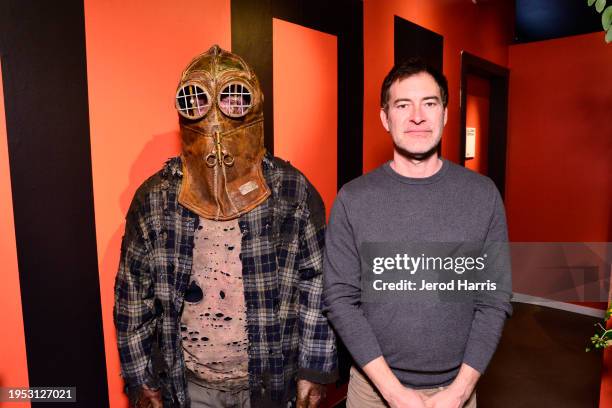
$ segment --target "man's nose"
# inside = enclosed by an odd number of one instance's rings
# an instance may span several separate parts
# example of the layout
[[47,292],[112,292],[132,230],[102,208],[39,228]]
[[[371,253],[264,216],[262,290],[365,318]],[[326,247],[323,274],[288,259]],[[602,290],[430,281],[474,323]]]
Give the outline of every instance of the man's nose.
[[424,122],[425,120],[420,106],[417,105],[413,107],[412,115],[410,119],[410,121],[417,125],[418,125]]

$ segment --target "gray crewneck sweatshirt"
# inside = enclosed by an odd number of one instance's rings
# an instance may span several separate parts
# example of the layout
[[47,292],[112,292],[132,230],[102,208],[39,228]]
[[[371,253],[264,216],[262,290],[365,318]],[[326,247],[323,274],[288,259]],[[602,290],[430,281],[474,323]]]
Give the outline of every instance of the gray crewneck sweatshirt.
[[407,178],[396,173],[388,163],[346,184],[339,192],[333,207],[327,231],[324,266],[324,311],[359,367],[382,355],[403,385],[413,388],[430,388],[449,384],[456,376],[461,364],[465,363],[482,373],[488,364],[497,346],[505,320],[511,314],[510,293],[474,303],[428,302],[403,303],[361,302],[360,248],[366,242],[507,242],[507,228],[502,200],[494,184],[490,179],[443,159],[441,170],[427,178]]

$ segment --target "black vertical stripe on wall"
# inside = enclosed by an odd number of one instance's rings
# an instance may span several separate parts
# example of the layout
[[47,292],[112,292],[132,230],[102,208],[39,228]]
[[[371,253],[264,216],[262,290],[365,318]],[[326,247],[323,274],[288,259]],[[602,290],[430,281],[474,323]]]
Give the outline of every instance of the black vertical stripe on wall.
[[272,19],[276,18],[337,36],[338,48],[338,72],[337,79],[338,87],[337,172],[338,188],[362,174],[363,161],[363,3],[359,0],[300,0],[294,1],[272,0],[231,0],[232,51],[242,56],[254,68],[259,79],[265,96],[264,112],[266,148],[273,153],[274,138],[273,115],[273,44]]
[[400,17],[394,15],[394,63],[397,64],[412,57],[419,57],[442,73],[443,69],[443,36]]
[[[394,64],[398,64],[410,58],[417,57],[422,59],[428,64],[442,73],[443,71],[443,36],[400,17],[394,15]],[[442,143],[438,143],[437,154],[441,156],[441,152]]]
[[244,0],[236,1],[232,0],[231,5],[231,19],[232,51],[242,57],[254,69],[260,84],[264,97],[264,143],[269,153],[274,154],[274,141],[273,136],[274,130],[273,99],[273,41],[272,0]]
[[58,2],[23,0],[3,0],[0,4],[0,43],[10,166],[22,305],[30,386],[75,386],[77,403],[32,403],[33,406],[109,407],[107,386],[94,216],[85,47],[84,6],[82,0],[69,0]]

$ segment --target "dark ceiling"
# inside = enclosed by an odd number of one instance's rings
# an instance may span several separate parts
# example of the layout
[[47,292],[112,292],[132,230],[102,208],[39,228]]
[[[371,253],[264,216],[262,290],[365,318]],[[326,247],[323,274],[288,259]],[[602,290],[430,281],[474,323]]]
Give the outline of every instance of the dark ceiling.
[[603,29],[601,23],[601,16],[593,6],[588,6],[587,0],[515,0],[516,19],[515,24],[515,42],[520,43],[558,38],[587,33],[602,31],[602,42],[603,40]]

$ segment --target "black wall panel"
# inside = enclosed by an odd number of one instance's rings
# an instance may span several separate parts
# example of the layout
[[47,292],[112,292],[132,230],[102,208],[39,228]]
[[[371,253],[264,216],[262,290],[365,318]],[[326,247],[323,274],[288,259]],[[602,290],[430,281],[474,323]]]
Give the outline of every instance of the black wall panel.
[[[397,16],[394,16],[394,65],[413,57],[419,57],[442,73],[443,71],[443,36],[416,24]],[[441,142],[438,146],[438,154],[441,155]]]
[[362,174],[363,162],[362,158],[363,142],[363,3],[358,0],[340,0],[336,1],[314,0],[309,1],[255,0],[231,0],[232,39],[232,51],[242,56],[254,68],[259,79],[265,96],[264,115],[266,148],[273,153],[274,141],[273,106],[273,58],[272,19],[277,18],[303,26],[337,36],[338,44],[338,181],[338,189],[345,183]]
[[[107,386],[95,234],[89,127],[83,2],[78,0],[55,2],[24,0],[1,0],[0,5],[0,44],[16,237],[30,386],[76,386],[77,402],[68,404],[72,407],[105,407],[109,405]],[[32,403],[40,407],[66,406],[66,403]]]
[[394,63],[396,64],[411,57],[419,57],[425,60],[426,62],[442,72],[443,68],[443,36],[395,15],[394,20]]

